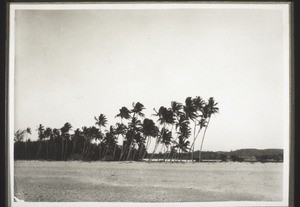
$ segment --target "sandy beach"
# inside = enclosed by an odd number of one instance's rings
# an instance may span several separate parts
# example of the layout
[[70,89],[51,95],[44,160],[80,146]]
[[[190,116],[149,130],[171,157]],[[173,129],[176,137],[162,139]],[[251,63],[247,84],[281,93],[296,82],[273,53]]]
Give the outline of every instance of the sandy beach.
[[90,162],[70,161],[66,162],[38,161],[15,161],[15,196],[26,201],[61,202],[86,201],[109,202],[193,202],[216,201],[278,201],[282,200],[282,164],[278,163],[255,164],[245,163],[168,163],[122,162]]

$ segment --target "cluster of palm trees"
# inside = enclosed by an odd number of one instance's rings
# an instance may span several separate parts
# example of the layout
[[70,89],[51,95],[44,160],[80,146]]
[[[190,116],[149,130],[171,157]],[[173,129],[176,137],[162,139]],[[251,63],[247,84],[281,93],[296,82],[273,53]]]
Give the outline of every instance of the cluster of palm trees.
[[[201,153],[207,129],[211,120],[211,116],[219,111],[217,104],[212,96],[206,101],[198,96],[194,98],[188,96],[183,104],[172,100],[170,107],[161,106],[158,110],[154,109],[155,122],[152,118],[146,118],[143,111],[145,109],[143,104],[139,102],[132,104],[132,109],[122,106],[115,118],[120,118],[120,122],[118,122],[114,125],[108,126],[108,122],[104,113],[95,118],[95,125],[90,127],[84,127],[73,130],[71,124],[67,122],[59,129],[47,127],[47,128],[40,124],[37,128],[38,136],[38,141],[31,141],[28,137],[31,132],[30,128],[23,130],[17,130],[15,133],[15,159],[40,159],[63,160],[73,159],[92,160],[116,160],[120,161],[141,160],[145,160],[152,161],[157,152],[164,154],[164,160],[175,161],[181,160],[183,154],[190,156],[190,160],[195,161],[194,154],[196,141],[202,133],[201,143],[198,149],[200,151],[198,160],[201,161]],[[150,143],[154,141],[152,153],[149,153]],[[122,143],[119,146],[118,142]]]

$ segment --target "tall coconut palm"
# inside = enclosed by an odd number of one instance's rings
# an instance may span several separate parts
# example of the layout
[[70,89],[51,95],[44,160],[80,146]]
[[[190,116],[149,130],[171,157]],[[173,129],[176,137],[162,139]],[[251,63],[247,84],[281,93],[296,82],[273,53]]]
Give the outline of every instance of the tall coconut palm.
[[[186,124],[182,124],[179,128],[179,132],[178,133],[179,135],[178,140],[179,138],[178,144],[177,146],[179,150],[179,156],[181,155],[180,153],[183,152],[187,152],[188,146],[190,142],[188,140],[189,136],[190,138],[191,133],[191,129],[189,125],[185,123]],[[181,161],[181,156],[180,159]]]
[[[126,160],[129,160],[130,156],[135,140],[135,138],[137,135],[141,130],[141,122],[136,116],[135,118],[135,113],[134,115],[128,124],[128,130],[125,137],[126,139],[127,147],[129,151],[128,152]],[[142,112],[137,112],[140,113]]]
[[54,142],[53,147],[53,159],[56,160],[57,158],[57,148],[59,147],[57,147],[62,138],[61,135],[60,130],[56,128],[55,128],[52,130],[53,134],[53,144]]
[[201,162],[201,154],[204,140],[208,126],[210,122],[211,116],[212,115],[219,112],[219,108],[217,107],[216,107],[218,103],[216,103],[213,97],[210,97],[205,105],[202,110],[203,114],[203,118],[209,120],[206,123],[202,139],[199,154],[199,162]]
[[101,127],[106,127],[107,123],[107,119],[105,115],[104,114],[100,114],[97,119],[97,117],[95,117],[93,118],[97,121],[96,122],[95,124],[99,126],[99,129],[101,129]]
[[95,117],[93,118],[97,121],[96,122],[95,124],[99,126],[99,134],[100,132],[99,137],[100,141],[98,145],[99,149],[99,161],[101,160],[102,156],[101,157],[102,153],[102,149],[101,151],[102,145],[101,147],[102,141],[100,140],[102,140],[104,136],[102,130],[101,132],[101,127],[106,127],[107,123],[107,119],[105,115],[104,114],[100,114],[97,119],[97,117]]
[[[97,128],[94,126],[90,127],[82,127],[82,136],[84,140],[82,152],[82,157],[85,159],[89,159],[91,153],[92,141],[93,140],[98,141],[96,140],[100,140],[98,146],[101,146],[103,138],[103,134],[101,133],[99,128]],[[99,151],[99,160],[101,159],[102,155],[102,153],[100,149]],[[95,150],[95,145],[94,148]]]
[[[200,96],[196,96],[196,98],[192,99],[193,105],[195,109],[196,113],[196,118],[192,121],[194,121],[194,126],[193,141],[191,145],[190,152],[192,151],[191,155],[191,159],[193,163],[194,161],[194,155],[195,141],[196,141],[201,130],[205,124],[205,119],[203,119],[203,115],[202,113],[204,105],[205,107],[205,102]],[[196,134],[196,130],[197,126],[199,126],[198,131]]]
[[[117,123],[116,126],[115,132],[119,139],[120,134],[123,138],[122,140],[121,144],[122,142],[122,147],[120,155],[119,160],[120,161],[123,155],[124,143],[124,137],[126,133],[127,129],[127,126],[125,124],[121,123]],[[115,146],[115,147],[113,155],[113,156],[115,160],[115,153],[117,145],[116,143]]]
[[[21,144],[21,143],[23,143],[26,131],[24,130],[18,129],[14,134],[14,141]],[[19,152],[19,153],[18,157],[22,158],[23,154],[23,152],[26,150],[22,150],[22,148],[21,149]],[[23,146],[21,145],[19,146],[21,147]]]
[[77,128],[71,136],[71,139],[73,144],[73,148],[71,153],[71,157],[73,157],[76,147],[76,146],[80,139],[83,139],[83,135],[81,130],[78,128]]
[[36,156],[36,160],[37,159],[40,152],[42,146],[42,142],[45,137],[44,132],[45,130],[43,125],[41,124],[40,124],[37,129],[38,133],[38,140],[39,144],[38,151]]
[[26,129],[26,136],[25,145],[24,156],[25,160],[27,156],[28,151],[27,153],[28,149],[26,148],[28,148],[27,144],[29,139],[28,137],[29,133],[31,136],[31,129],[32,128],[28,127]]
[[147,142],[145,148],[145,150],[142,157],[143,160],[147,152],[147,150],[151,142],[151,137],[156,138],[158,136],[158,132],[159,130],[157,126],[155,126],[155,124],[153,120],[146,118],[143,121],[141,131],[143,133],[144,137]]
[[110,149],[111,149],[115,146],[117,138],[116,135],[116,131],[114,127],[110,125],[109,130],[106,131],[104,139],[104,144],[106,145],[106,149],[105,156],[106,157],[109,150]]
[[149,161],[151,161],[153,157],[155,152],[157,149],[160,142],[161,137],[163,137],[163,135],[166,130],[166,125],[173,125],[175,122],[173,111],[170,109],[165,108],[167,107],[161,106],[159,110],[157,112],[154,108],[154,111],[157,113],[154,115],[158,116],[158,121],[162,126],[161,131],[161,135],[157,137],[153,151],[150,158],[149,157]]
[[70,131],[72,127],[70,123],[68,122],[67,121],[61,129],[60,128],[61,133],[62,141],[65,141],[65,145],[62,151],[62,155],[61,160],[67,160],[67,153],[68,147],[68,143],[70,136],[69,130]]
[[48,140],[46,140],[47,144],[47,155],[46,159],[48,160],[49,156],[49,148],[48,150],[49,146],[49,141],[51,138],[53,133],[51,128],[49,127],[47,127],[44,133],[45,138],[48,138]]
[[[144,151],[145,147],[145,139],[142,135],[140,131],[138,132],[136,132],[134,138],[134,144],[133,146],[134,152],[132,156],[132,160],[136,160],[134,159],[137,158],[137,160],[139,160],[141,155],[143,149]],[[138,155],[136,156],[136,154],[138,151]],[[137,149],[134,148],[137,146]]]
[[122,142],[122,147],[119,159],[119,161],[121,161],[124,151],[124,137],[126,133],[127,132],[122,130],[127,130],[127,127],[123,127],[126,125],[123,125],[123,119],[126,119],[127,120],[131,118],[131,113],[132,113],[128,108],[124,107],[123,106],[120,110],[119,108],[119,114],[118,114],[114,117],[120,117],[121,119],[121,125],[120,125],[122,128],[123,129],[119,128],[118,133],[118,138],[120,134],[122,138],[121,144]]
[[172,136],[172,132],[167,129],[165,129],[164,133],[159,133],[162,134],[161,140],[160,138],[163,147],[167,149],[167,152],[163,152],[165,153],[164,160],[164,162],[167,156],[167,154],[169,147],[170,143],[171,145]]
[[192,97],[187,97],[185,101],[185,106],[184,104],[183,109],[185,113],[186,117],[187,118],[193,121],[197,118],[197,113]]

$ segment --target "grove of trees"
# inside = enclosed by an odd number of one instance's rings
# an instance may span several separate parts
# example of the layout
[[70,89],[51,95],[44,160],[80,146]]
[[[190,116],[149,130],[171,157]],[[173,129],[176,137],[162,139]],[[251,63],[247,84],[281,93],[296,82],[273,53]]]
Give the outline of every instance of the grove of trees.
[[[154,110],[155,120],[145,117],[143,110],[145,109],[143,104],[139,102],[131,104],[133,108],[121,107],[115,117],[118,120],[116,124],[108,126],[108,121],[104,113],[94,117],[95,121],[95,126],[84,126],[80,128],[74,129],[68,121],[60,128],[54,128],[46,127],[41,124],[37,127],[38,140],[33,142],[30,138],[31,134],[31,128],[15,130],[14,139],[15,143],[14,145],[15,159],[38,160],[36,159],[51,160],[103,160],[112,161],[153,160],[156,152],[163,153],[164,161],[178,161],[184,158],[193,161],[197,160],[201,162],[202,156],[201,154],[207,130],[211,120],[212,115],[218,113],[219,109],[215,100],[211,97],[206,101],[198,96],[194,98],[187,97],[184,104],[172,100],[170,107],[162,106]],[[196,139],[201,139],[200,145],[196,146]],[[149,152],[149,147],[152,142],[154,149]],[[196,149],[198,157],[194,157]],[[117,145],[120,141],[121,145]]]

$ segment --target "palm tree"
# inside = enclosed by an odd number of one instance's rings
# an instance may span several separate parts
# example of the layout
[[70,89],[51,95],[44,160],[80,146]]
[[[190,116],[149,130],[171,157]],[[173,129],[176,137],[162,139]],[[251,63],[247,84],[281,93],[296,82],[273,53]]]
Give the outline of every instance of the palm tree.
[[25,147],[24,156],[25,160],[27,156],[27,147],[28,149],[27,143],[29,139],[28,138],[28,134],[32,135],[31,134],[31,129],[32,128],[28,127],[26,129],[26,138],[27,136],[25,143]]
[[119,114],[118,114],[114,117],[120,117],[121,119],[121,121],[122,129],[117,127],[118,136],[118,138],[120,134],[122,137],[122,147],[119,159],[119,161],[121,161],[124,151],[124,137],[126,133],[127,132],[122,130],[127,130],[127,127],[123,127],[126,125],[123,125],[123,119],[126,119],[127,120],[131,118],[131,115],[129,114],[133,113],[127,108],[125,107],[121,107],[123,108],[119,109]]
[[[141,121],[136,118],[134,114],[131,120],[128,124],[128,130],[125,137],[126,139],[127,146],[129,151],[128,152],[126,160],[129,160],[131,151],[132,151],[132,146],[133,146],[135,141],[135,137],[139,135],[136,134],[139,133],[141,130]],[[136,113],[140,113],[142,112],[138,112]]]
[[[200,96],[196,96],[196,98],[192,99],[193,105],[195,109],[196,113],[196,118],[193,120],[194,124],[194,131],[193,136],[194,136],[192,144],[190,149],[190,153],[192,150],[191,159],[193,163],[194,161],[194,152],[195,142],[201,130],[205,124],[205,119],[203,119],[203,113],[202,115],[203,108],[205,104],[205,102]],[[197,134],[196,133],[196,129],[199,124],[199,128]],[[196,119],[199,118],[200,118],[200,120]],[[200,113],[202,114],[199,114]]]
[[174,114],[172,110],[173,109],[167,109],[166,107],[162,106],[161,106],[157,112],[154,108],[155,113],[156,112],[155,116],[158,116],[158,122],[162,125],[161,134],[162,135],[158,136],[157,137],[153,152],[152,153],[151,158],[149,158],[149,161],[152,160],[153,157],[155,152],[157,149],[160,142],[161,137],[163,137],[166,130],[166,125],[173,125],[175,122]]
[[191,119],[193,122],[197,117],[197,113],[192,97],[187,97],[185,101],[185,105],[183,107],[184,113],[185,111],[186,118]]
[[[167,152],[168,152],[169,148],[170,143],[171,145],[172,136],[172,132],[167,129],[164,130],[166,131],[159,133],[162,134],[161,140],[160,138],[163,147],[166,148],[167,148]],[[164,160],[165,161],[167,153],[165,152],[163,153],[165,153]]]
[[[136,132],[134,136],[134,143],[133,147],[134,151],[132,158],[132,160],[135,160],[136,156],[136,152],[138,152],[137,160],[141,159],[140,158],[140,154],[141,156],[142,150],[146,149],[145,148],[145,139],[142,135],[141,132]],[[135,149],[135,146],[137,146],[137,149]]]
[[65,141],[66,144],[64,150],[62,150],[62,157],[61,159],[67,160],[67,155],[68,143],[70,136],[69,132],[72,127],[70,123],[68,122],[66,123],[65,123],[63,127],[59,130],[61,130],[61,133],[62,141],[66,140]]
[[147,139],[147,142],[145,148],[145,149],[144,153],[142,157],[143,160],[145,156],[148,148],[151,142],[151,137],[157,138],[156,137],[158,136],[158,132],[159,130],[157,126],[155,126],[155,124],[153,120],[146,118],[144,118],[142,126],[141,131],[143,134],[146,141]]
[[48,140],[46,140],[47,144],[47,159],[48,161],[49,153],[48,147],[49,145],[49,141],[51,139],[52,135],[52,133],[53,133],[51,128],[49,127],[47,127],[44,133],[45,138],[49,138],[49,140]]
[[[121,159],[123,154],[124,142],[124,136],[126,135],[127,127],[127,126],[122,123],[117,123],[116,126],[115,132],[119,139],[120,134],[123,137],[122,142],[122,146],[121,153],[119,158],[119,162]],[[117,145],[117,142],[115,145],[114,153],[113,154],[114,159],[115,157],[115,153]]]
[[109,130],[107,130],[104,138],[104,143],[107,147],[106,148],[105,157],[106,157],[109,150],[111,148],[114,146],[115,146],[116,142],[116,138],[117,139],[115,135],[116,135],[116,132],[113,126],[110,126]]
[[59,129],[54,128],[52,131],[53,133],[53,143],[54,141],[53,148],[53,159],[56,160],[57,156],[56,157],[57,153],[57,143],[61,141],[59,140],[62,139],[61,134]]
[[[82,127],[82,136],[84,140],[82,152],[82,157],[85,159],[89,158],[91,151],[91,141],[94,140],[98,140],[102,140],[103,139],[103,135],[104,134],[100,133],[100,130],[94,126],[90,127]],[[99,149],[99,161],[101,158],[101,152]],[[98,144],[99,147],[101,144],[101,141],[100,142],[100,144]],[[94,148],[95,150],[95,147]]]
[[104,128],[107,124],[107,119],[105,115],[104,114],[100,114],[98,118],[94,116],[94,118],[96,121],[96,123],[95,124],[99,126],[99,129],[101,129],[102,125]]
[[[191,133],[191,129],[187,123],[186,121],[185,123],[180,125],[178,134],[180,135],[178,137],[179,141],[176,147],[180,149],[179,154],[180,156],[180,152],[188,152],[187,151],[189,143],[188,138],[190,137]],[[180,159],[181,161],[181,156]]]
[[38,133],[38,140],[39,144],[38,151],[36,156],[36,160],[37,159],[42,146],[42,142],[45,137],[44,132],[45,130],[43,125],[41,124],[40,124],[37,129]]
[[98,118],[96,117],[93,118],[97,121],[96,122],[95,124],[99,126],[99,133],[100,133],[98,137],[100,140],[99,145],[98,143],[99,149],[99,161],[100,161],[102,156],[100,155],[102,154],[101,149],[102,148],[101,144],[102,144],[101,140],[102,140],[104,136],[101,130],[101,127],[106,127],[107,123],[107,119],[105,115],[104,114],[100,114]]
[[78,128],[77,128],[71,136],[71,139],[73,143],[73,148],[71,153],[71,157],[73,157],[74,152],[76,148],[76,146],[80,139],[82,139],[83,135],[81,130]]
[[209,120],[206,123],[204,132],[201,143],[199,154],[199,162],[201,162],[201,154],[204,140],[207,129],[212,115],[219,112],[219,108],[215,106],[219,103],[215,103],[215,101],[213,97],[210,97],[208,101],[205,105],[202,110],[203,114],[203,118]]
[[[21,129],[17,130],[14,134],[14,141],[17,143],[21,143],[19,144],[23,143],[23,142],[25,135],[26,131],[24,130],[19,130]],[[19,154],[20,158],[22,158],[23,153],[24,149],[23,152],[21,147],[21,151],[20,149]],[[22,145],[19,146],[22,147]]]

